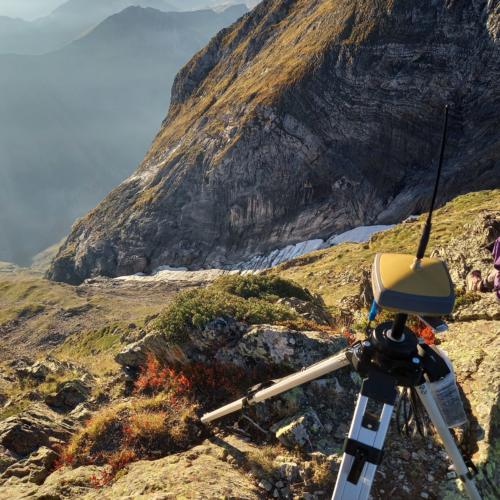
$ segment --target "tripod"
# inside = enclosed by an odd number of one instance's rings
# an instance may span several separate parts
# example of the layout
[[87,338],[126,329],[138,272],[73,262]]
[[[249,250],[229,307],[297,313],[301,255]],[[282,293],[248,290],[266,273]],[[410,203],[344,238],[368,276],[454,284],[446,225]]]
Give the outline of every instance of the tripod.
[[[398,394],[398,386],[415,388],[417,394],[443,442],[444,446],[467,493],[472,500],[482,500],[473,480],[473,474],[468,468],[450,432],[431,390],[431,384],[450,373],[450,369],[438,352],[417,339],[414,333],[405,326],[407,315],[399,313],[393,322],[384,322],[371,331],[367,339],[340,353],[299,372],[275,381],[268,387],[257,386],[248,392],[245,397],[203,416],[202,423],[208,423],[246,407],[263,401],[293,388],[350,365],[364,378],[358,398],[349,432],[344,445],[344,453],[333,494],[333,500],[363,500],[368,498],[378,465],[382,462],[384,444]],[[376,413],[371,412],[372,405],[382,409]]]
[[[417,397],[421,401],[443,442],[444,446],[467,493],[472,500],[481,500],[473,478],[449,430],[461,420],[460,412],[465,418],[451,369],[438,351],[421,342],[406,326],[407,314],[435,317],[451,314],[454,306],[455,296],[449,272],[444,262],[424,257],[431,233],[432,219],[444,158],[448,117],[448,106],[444,106],[443,129],[437,173],[429,211],[415,257],[403,254],[377,254],[372,268],[372,286],[375,300],[369,314],[369,324],[374,320],[379,307],[397,313],[393,322],[382,323],[374,329],[367,328],[367,338],[338,355],[328,358],[302,371],[273,382],[268,386],[260,385],[250,390],[245,397],[203,416],[202,422],[207,423],[282,393],[288,390],[350,365],[364,378],[349,432],[344,445],[344,453],[333,495],[333,500],[364,500],[368,498],[377,468],[382,460],[384,444],[398,393],[397,387],[410,388],[418,428]],[[377,407],[376,413],[371,407]]]

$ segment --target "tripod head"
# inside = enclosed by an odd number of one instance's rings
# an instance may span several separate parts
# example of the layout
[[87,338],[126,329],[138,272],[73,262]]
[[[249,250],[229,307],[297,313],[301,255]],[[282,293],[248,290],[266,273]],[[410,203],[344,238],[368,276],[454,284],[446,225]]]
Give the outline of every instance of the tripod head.
[[432,225],[432,218],[440,181],[446,141],[448,116],[448,106],[444,107],[443,129],[437,173],[429,211],[415,256],[402,254],[388,253],[376,255],[372,270],[372,287],[376,304],[380,308],[397,313],[396,317],[389,335],[390,339],[397,342],[401,341],[408,314],[423,316],[440,316],[450,314],[454,308],[455,296],[453,286],[446,264],[438,259],[424,258],[425,253],[430,237]]

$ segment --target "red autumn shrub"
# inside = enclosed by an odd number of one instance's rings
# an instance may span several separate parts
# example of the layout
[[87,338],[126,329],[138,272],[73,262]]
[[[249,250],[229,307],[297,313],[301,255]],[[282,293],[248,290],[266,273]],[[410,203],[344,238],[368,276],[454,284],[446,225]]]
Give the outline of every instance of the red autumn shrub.
[[152,395],[161,394],[168,395],[170,404],[174,406],[185,400],[199,403],[205,406],[214,406],[230,398],[239,396],[256,383],[288,374],[289,372],[282,369],[263,367],[256,368],[251,371],[228,364],[218,364],[192,363],[175,368],[164,368],[159,361],[152,356],[148,356],[146,364],[141,370],[138,378],[135,383],[135,393],[143,395]]
[[91,478],[91,483],[93,487],[100,488],[107,485],[116,477],[117,473],[123,469],[129,464],[137,460],[137,457],[135,451],[127,448],[116,451],[116,452],[108,456],[107,464],[107,468],[103,470],[99,476],[93,475]]
[[349,345],[353,345],[356,341],[356,335],[354,331],[352,329],[348,328],[344,328],[342,331],[342,335],[346,338]]
[[58,453],[58,457],[54,463],[51,470],[55,471],[65,467],[70,466],[74,463],[75,459],[74,455],[73,450],[66,446],[56,444],[54,447],[55,451]]
[[435,335],[430,327],[419,321],[419,322],[415,328],[414,327],[414,332],[415,332],[417,336],[422,338],[426,344],[430,345],[434,345],[436,343],[436,339]]
[[171,368],[162,367],[157,359],[153,355],[148,354],[146,365],[142,368],[138,377],[134,385],[135,389],[138,393],[152,395],[156,394],[163,391],[167,391],[172,392],[173,396],[177,398],[183,396],[190,391],[192,385],[189,379],[181,372],[177,372]]

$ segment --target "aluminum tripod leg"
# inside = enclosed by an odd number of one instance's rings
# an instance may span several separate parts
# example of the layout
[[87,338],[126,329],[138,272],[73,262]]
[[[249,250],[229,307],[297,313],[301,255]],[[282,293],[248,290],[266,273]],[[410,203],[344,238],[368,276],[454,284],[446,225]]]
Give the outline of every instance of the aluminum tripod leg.
[[427,383],[415,388],[430,418],[443,442],[445,448],[455,467],[455,470],[458,476],[462,481],[465,489],[469,497],[473,500],[482,500],[474,481],[454,440],[445,422],[433,397],[428,384]]
[[[357,403],[350,429],[345,445],[345,450],[332,499],[337,500],[366,500],[369,495],[377,467],[381,463],[384,443],[390,423],[397,394],[395,380],[391,377],[378,373],[372,373],[364,382]],[[379,417],[367,412],[368,400],[373,400],[384,406]]]
[[264,401],[303,384],[324,376],[349,365],[345,351],[333,356],[332,356],[298,372],[278,380],[269,387],[254,391],[246,397],[233,402],[223,407],[203,415],[201,419],[202,423],[208,423],[242,409],[245,404],[253,404]]

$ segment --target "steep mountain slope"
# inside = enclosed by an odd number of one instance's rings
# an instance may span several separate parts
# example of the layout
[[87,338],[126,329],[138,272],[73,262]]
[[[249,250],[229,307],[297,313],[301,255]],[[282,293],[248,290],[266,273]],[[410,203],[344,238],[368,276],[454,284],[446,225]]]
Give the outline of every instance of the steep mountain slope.
[[20,19],[3,16],[0,16],[0,53],[4,53],[15,52],[19,45],[19,40],[23,40],[22,45],[34,43],[32,41],[38,34],[38,30],[29,22]]
[[[209,8],[216,8],[221,7],[228,6],[232,4],[239,3],[237,0],[169,0],[169,3],[178,10],[191,10]],[[244,3],[250,8],[255,7],[261,0],[246,0]]]
[[218,36],[185,66],[175,80],[170,111],[151,149],[138,171],[109,195],[96,209],[77,223],[54,263],[51,278],[76,283],[95,274],[118,275],[150,270],[161,264],[199,266],[230,264],[293,242],[322,237],[362,224],[392,222],[421,209],[429,194],[440,136],[442,106],[447,101],[451,106],[449,145],[445,160],[442,199],[479,187],[496,186],[500,181],[500,139],[498,135],[500,100],[499,4],[490,2],[394,1],[267,0]]
[[169,103],[169,90],[178,69],[218,31],[235,20],[247,10],[241,4],[218,14],[210,10],[182,13],[164,13],[156,10],[132,7],[110,17],[86,36],[60,51],[42,56],[0,56],[0,253],[1,259],[25,264],[35,254],[62,238],[75,220],[100,201],[110,189],[129,175],[145,153]]

